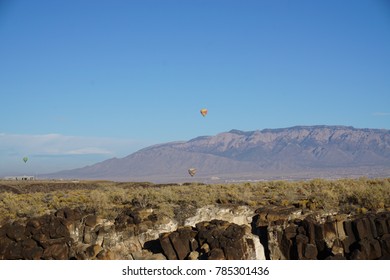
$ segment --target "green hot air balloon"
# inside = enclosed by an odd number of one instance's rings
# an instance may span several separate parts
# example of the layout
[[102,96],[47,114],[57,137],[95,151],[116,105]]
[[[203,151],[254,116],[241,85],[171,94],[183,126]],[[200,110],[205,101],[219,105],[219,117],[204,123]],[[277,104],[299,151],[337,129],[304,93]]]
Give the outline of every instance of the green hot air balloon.
[[25,163],[28,161],[28,157],[24,157],[23,160]]

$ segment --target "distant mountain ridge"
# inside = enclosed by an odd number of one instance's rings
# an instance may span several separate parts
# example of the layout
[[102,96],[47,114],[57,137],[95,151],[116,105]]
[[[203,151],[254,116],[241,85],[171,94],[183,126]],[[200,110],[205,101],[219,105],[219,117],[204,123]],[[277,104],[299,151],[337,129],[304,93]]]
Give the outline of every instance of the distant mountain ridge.
[[[134,181],[175,182],[197,180],[250,180],[273,179],[302,179],[318,177],[336,178],[366,176],[373,177],[377,176],[381,177],[390,176],[390,130],[382,129],[357,128],[344,126],[322,126],[298,126],[287,128],[247,131],[233,130],[212,136],[201,136],[187,141],[171,142],[147,147],[123,158],[115,158],[82,168],[49,174],[48,177],[90,179],[100,179]],[[187,169],[192,167],[197,168],[197,174],[192,178],[187,174]]]

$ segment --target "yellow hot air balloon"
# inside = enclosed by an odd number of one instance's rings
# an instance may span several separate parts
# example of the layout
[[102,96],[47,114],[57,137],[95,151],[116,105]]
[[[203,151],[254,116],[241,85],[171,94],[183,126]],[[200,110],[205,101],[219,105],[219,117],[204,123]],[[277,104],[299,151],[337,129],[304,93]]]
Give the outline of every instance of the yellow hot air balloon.
[[28,161],[28,157],[24,157],[23,160],[25,163]]
[[194,175],[195,175],[197,170],[195,168],[192,168],[188,169],[188,172],[192,178]]
[[204,118],[207,114],[208,112],[208,110],[204,108],[200,110],[200,112]]

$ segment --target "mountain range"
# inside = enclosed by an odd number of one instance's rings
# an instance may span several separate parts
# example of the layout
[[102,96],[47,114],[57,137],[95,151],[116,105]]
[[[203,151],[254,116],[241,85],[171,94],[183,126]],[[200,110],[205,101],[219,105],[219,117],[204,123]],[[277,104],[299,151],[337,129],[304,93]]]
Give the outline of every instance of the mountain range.
[[[346,177],[388,177],[390,173],[390,130],[382,129],[361,129],[344,126],[296,126],[288,128],[256,130],[247,132],[238,130],[233,130],[212,136],[202,136],[186,141],[172,142],[151,146],[140,150],[123,158],[113,158],[86,167],[44,175],[46,178],[101,179],[120,181],[180,182],[203,181],[225,181],[284,179],[337,178]],[[188,173],[188,168],[196,168],[196,174],[192,178]]]

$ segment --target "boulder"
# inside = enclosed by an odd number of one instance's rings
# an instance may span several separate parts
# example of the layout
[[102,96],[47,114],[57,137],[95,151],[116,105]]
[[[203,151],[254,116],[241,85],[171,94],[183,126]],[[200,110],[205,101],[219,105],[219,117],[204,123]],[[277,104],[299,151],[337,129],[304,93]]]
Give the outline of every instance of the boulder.
[[199,252],[195,251],[192,251],[187,257],[186,259],[189,260],[196,260],[198,259],[200,255]]
[[85,225],[91,227],[95,227],[97,224],[97,216],[95,215],[87,215],[89,216],[85,217]]
[[382,236],[380,239],[381,248],[382,252],[382,259],[390,260],[390,234],[388,233],[383,235]]
[[313,260],[317,259],[317,255],[318,253],[317,247],[313,244],[306,244],[306,246],[304,248],[304,253],[303,255],[305,259],[309,260]]
[[24,231],[25,233],[25,227],[21,224],[17,222],[15,222],[11,225],[8,225],[7,229],[6,227],[6,236],[10,239],[16,242],[21,241],[25,236]]
[[377,230],[378,236],[380,237],[384,235],[385,234],[390,233],[388,232],[387,223],[387,217],[382,216],[375,218],[375,226]]
[[226,260],[225,255],[223,250],[219,248],[213,248],[207,255],[207,259],[210,260]]
[[256,227],[265,226],[267,226],[271,224],[277,224],[284,223],[288,221],[301,216],[302,212],[302,210],[298,209],[293,206],[285,206],[287,207],[279,206],[275,206],[269,205],[257,209],[255,212],[258,216],[256,220]]
[[371,231],[370,233],[369,223],[368,223],[366,218],[359,218],[357,219],[356,219],[352,222],[354,230],[355,230],[357,239],[359,240],[363,240],[367,238],[372,238]]
[[180,236],[180,232],[175,231],[170,234],[169,237],[170,240],[177,257],[178,260],[184,260],[191,251],[190,246],[190,241],[188,237],[184,236]]
[[296,245],[297,255],[298,259],[306,259],[305,254],[305,250],[308,244],[309,240],[309,239],[306,235],[302,234],[298,234],[295,239]]
[[22,255],[23,259],[28,260],[38,260],[42,258],[43,252],[43,248],[36,246],[35,247],[29,248],[23,248]]
[[168,260],[176,260],[178,259],[175,251],[170,240],[170,233],[164,233],[160,235],[159,240],[164,254]]
[[281,253],[283,254],[283,258],[286,259],[297,259],[297,254],[296,250],[293,250],[294,242],[294,240],[297,234],[296,230],[298,226],[294,224],[290,224],[290,225],[286,227],[283,233],[283,235],[279,243]]
[[100,252],[99,252],[96,257],[96,259],[101,260],[116,260],[118,259],[114,253],[109,250],[104,250]]
[[356,238],[355,232],[353,228],[352,221],[348,220],[347,220],[343,222],[344,228],[344,229],[346,236],[347,237],[343,240],[342,240],[344,251],[347,254],[351,253],[350,249],[351,245],[355,243],[357,240],[357,236]]
[[98,254],[102,251],[103,251],[103,249],[100,245],[96,245],[96,244],[94,245],[90,245],[92,246],[87,247],[85,251],[88,259],[95,259]]
[[314,217],[310,216],[309,216],[305,218],[302,223],[306,230],[307,235],[309,239],[309,243],[311,244],[315,244],[316,239],[315,230],[315,224],[317,223]]
[[11,241],[11,242],[6,245],[8,245],[5,250],[3,259],[8,260],[14,260],[23,259],[23,248],[21,243],[16,243],[18,242]]
[[69,249],[67,245],[65,244],[57,243],[59,244],[54,244],[46,248],[43,252],[42,258],[44,259],[51,260],[68,260],[69,258]]

